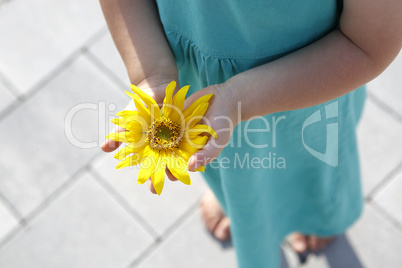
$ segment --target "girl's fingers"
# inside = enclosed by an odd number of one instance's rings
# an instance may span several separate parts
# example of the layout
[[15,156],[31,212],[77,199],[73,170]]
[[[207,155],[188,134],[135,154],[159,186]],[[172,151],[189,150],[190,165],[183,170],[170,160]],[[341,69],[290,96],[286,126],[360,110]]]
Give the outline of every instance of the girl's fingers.
[[[148,186],[150,190],[153,194],[156,194],[156,192],[152,183],[152,181],[150,177],[148,180]],[[171,181],[177,181],[177,180],[170,171],[166,168],[166,174]]]
[[121,142],[117,142],[113,140],[108,139],[102,144],[101,148],[103,151],[108,153],[113,151],[117,149],[121,144]]
[[167,167],[166,170],[166,174],[171,181],[176,181],[179,180],[175,177],[174,176]]
[[[109,139],[106,139],[104,143],[101,145],[101,149],[105,152],[111,152],[115,150],[122,144],[121,142],[117,142]],[[126,107],[125,110],[131,110],[135,111],[135,105],[133,100],[131,100]],[[125,129],[119,126],[116,126],[115,130],[112,132],[118,132],[125,131]]]
[[152,181],[150,177],[148,180],[148,186],[150,190],[153,194],[157,194],[152,183]]
[[208,141],[202,149],[191,156],[188,165],[190,171],[193,171],[202,166],[204,166],[210,163],[216,159],[230,140],[231,134],[234,128],[234,124],[225,120],[222,122],[211,122],[211,126],[217,133],[217,138],[210,136]]
[[[108,139],[101,145],[101,149],[105,152],[111,152],[115,150],[122,144],[121,142],[117,142],[113,140],[109,139]],[[116,127],[118,128],[114,131],[117,132],[125,131],[125,129],[121,127]]]
[[216,140],[214,139],[216,138],[211,137],[203,149],[199,151],[192,155],[189,161],[188,166],[190,171],[194,171],[198,168],[205,165],[210,163],[216,159],[219,155],[223,148],[219,148],[212,142]]

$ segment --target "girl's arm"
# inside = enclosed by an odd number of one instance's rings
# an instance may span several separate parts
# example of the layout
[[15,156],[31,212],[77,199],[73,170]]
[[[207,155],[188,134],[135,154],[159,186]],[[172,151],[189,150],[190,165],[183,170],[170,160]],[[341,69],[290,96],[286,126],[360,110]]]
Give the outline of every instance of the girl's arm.
[[[400,51],[402,44],[402,0],[344,0],[344,7],[341,17],[339,29],[333,31],[321,39],[299,50],[277,60],[236,75],[223,84],[210,86],[194,94],[189,99],[195,99],[201,95],[215,93],[214,98],[206,114],[206,120],[218,133],[218,139],[211,138],[204,148],[192,156],[189,162],[189,169],[193,170],[198,167],[209,163],[219,155],[223,148],[229,141],[233,128],[239,123],[237,114],[238,110],[237,104],[241,102],[241,120],[247,120],[259,116],[284,111],[299,109],[320,104],[341,96],[368,82],[380,74],[392,61]],[[224,120],[214,121],[214,117],[223,115],[233,120],[229,123]]]
[[131,83],[139,86],[155,99],[159,103],[163,102],[164,93],[166,85],[173,80],[177,81],[178,75],[177,69],[172,52],[169,46],[162,27],[155,2],[151,0],[99,0],[110,31],[116,46],[125,64]]
[[[174,58],[164,33],[155,2],[151,0],[99,0],[110,31],[116,46],[125,64],[131,83],[137,85],[151,96],[159,103],[163,103],[166,86],[172,81],[178,81],[178,73]],[[102,146],[102,150],[106,152],[111,152],[118,148],[121,143],[110,140],[106,140]],[[150,180],[147,182],[151,192],[156,193]],[[169,179],[176,180],[168,170],[167,172]],[[135,108],[131,102],[129,107]],[[120,128],[116,131],[124,131],[124,129]]]
[[253,117],[278,112],[303,108],[319,104],[341,96],[368,82],[380,74],[392,61],[400,51],[402,44],[402,0],[344,0],[344,7],[340,22],[340,29],[335,30],[323,38],[303,48],[280,59],[245,72],[235,76],[222,85],[223,90],[228,89],[232,91],[235,100],[241,101],[242,120],[247,120]]

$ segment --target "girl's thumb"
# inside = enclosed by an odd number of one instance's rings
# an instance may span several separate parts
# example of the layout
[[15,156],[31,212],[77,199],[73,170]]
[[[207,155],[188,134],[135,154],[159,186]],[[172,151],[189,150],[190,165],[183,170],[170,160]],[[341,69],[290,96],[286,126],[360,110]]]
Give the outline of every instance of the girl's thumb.
[[190,158],[188,163],[188,167],[190,171],[194,171],[198,168],[202,166],[204,166],[214,161],[219,155],[223,148],[219,148],[219,146],[213,146],[210,139],[204,147],[203,149],[193,154]]

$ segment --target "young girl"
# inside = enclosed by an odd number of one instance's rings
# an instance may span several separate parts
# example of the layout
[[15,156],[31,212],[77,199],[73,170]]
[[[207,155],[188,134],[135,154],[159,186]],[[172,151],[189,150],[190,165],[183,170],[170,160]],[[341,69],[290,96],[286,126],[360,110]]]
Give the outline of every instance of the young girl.
[[[330,237],[344,232],[360,215],[362,208],[362,198],[355,130],[363,105],[365,93],[361,86],[377,76],[391,63],[401,49],[402,41],[402,2],[397,0],[376,1],[372,0],[309,0],[301,1],[259,0],[250,1],[238,0],[160,0],[155,2],[150,0],[100,0],[102,7],[115,43],[125,63],[131,82],[147,92],[159,103],[163,102],[166,85],[173,79],[183,85],[191,85],[188,104],[205,94],[215,93],[204,119],[218,132],[218,139],[211,138],[204,149],[193,155],[189,162],[190,171],[212,162],[216,158],[215,162],[206,166],[205,177],[215,196],[208,194],[202,203],[207,227],[220,239],[227,239],[230,230],[240,267],[279,267],[279,246],[286,234],[300,232],[293,246],[299,252],[324,246]],[[119,146],[107,140],[102,150],[111,151]],[[307,239],[307,234],[315,239]],[[169,178],[174,179],[167,170]]]

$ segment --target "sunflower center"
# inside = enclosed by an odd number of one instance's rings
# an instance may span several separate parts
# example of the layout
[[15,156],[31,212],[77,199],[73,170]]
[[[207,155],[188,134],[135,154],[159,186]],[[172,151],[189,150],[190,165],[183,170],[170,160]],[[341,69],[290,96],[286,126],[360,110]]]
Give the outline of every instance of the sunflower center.
[[171,149],[178,146],[181,140],[180,129],[179,125],[167,118],[161,118],[156,121],[152,123],[147,133],[151,148],[160,150],[164,150]]

